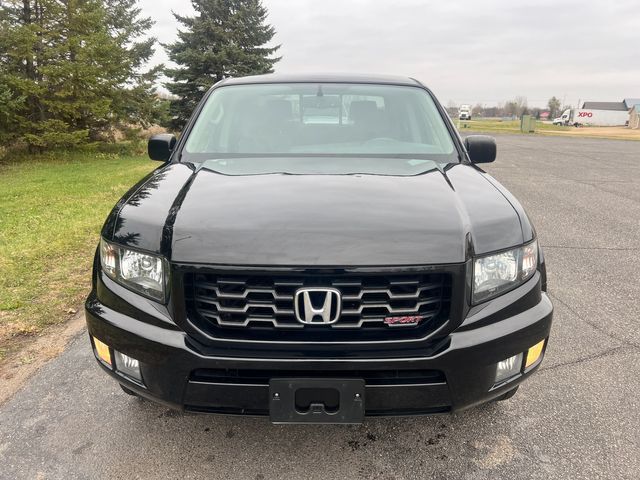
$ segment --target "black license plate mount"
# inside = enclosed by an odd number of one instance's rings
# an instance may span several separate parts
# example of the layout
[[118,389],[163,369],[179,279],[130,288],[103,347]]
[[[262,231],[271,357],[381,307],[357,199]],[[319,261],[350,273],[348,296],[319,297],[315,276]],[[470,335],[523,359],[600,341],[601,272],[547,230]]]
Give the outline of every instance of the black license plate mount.
[[365,389],[365,383],[363,379],[327,379],[309,378],[283,379],[278,378],[270,380],[269,386],[270,404],[270,419],[272,423],[279,424],[289,423],[344,424],[360,424],[364,421]]

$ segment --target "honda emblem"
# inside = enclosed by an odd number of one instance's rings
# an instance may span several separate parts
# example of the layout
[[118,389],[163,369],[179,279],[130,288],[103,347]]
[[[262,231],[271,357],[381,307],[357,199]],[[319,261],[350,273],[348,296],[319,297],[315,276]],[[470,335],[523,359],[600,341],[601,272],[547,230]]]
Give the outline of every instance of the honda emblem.
[[297,320],[304,324],[330,325],[338,321],[341,311],[341,295],[339,290],[331,288],[301,288],[296,291],[294,298],[294,309]]

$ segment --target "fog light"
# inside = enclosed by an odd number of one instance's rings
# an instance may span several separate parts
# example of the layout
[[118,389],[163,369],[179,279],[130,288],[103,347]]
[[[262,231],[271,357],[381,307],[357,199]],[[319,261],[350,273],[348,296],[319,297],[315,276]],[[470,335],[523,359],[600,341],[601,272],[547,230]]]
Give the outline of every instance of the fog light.
[[98,358],[107,364],[111,366],[112,364],[111,356],[109,346],[96,338],[92,336],[95,349],[95,353]]
[[526,360],[525,368],[528,368],[536,363],[541,357],[545,343],[545,339],[532,347],[528,349],[527,353]]
[[497,363],[495,381],[496,384],[504,381],[516,375],[520,372],[522,364],[523,354],[521,353],[504,360]]
[[139,382],[142,381],[140,372],[139,361],[118,351],[114,351],[116,366],[116,370],[121,373]]

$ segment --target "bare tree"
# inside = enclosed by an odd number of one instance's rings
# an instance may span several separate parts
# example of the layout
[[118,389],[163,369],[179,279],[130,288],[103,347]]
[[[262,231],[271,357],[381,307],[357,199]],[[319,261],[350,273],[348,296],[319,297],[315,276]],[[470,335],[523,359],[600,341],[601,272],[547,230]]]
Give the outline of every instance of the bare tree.
[[528,111],[528,105],[527,98],[523,96],[516,96],[514,100],[514,102],[516,106],[516,110],[515,115],[519,117],[520,117]]
[[455,101],[451,100],[449,100],[447,104],[446,110],[449,115],[453,117],[457,115],[458,110],[458,106]]
[[507,116],[517,116],[518,114],[518,108],[519,110],[518,104],[514,101],[507,101],[504,105],[504,114]]

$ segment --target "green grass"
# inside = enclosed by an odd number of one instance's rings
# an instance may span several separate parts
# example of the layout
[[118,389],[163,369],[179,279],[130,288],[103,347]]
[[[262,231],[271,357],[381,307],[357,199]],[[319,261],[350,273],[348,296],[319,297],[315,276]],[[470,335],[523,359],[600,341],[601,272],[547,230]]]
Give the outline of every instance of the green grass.
[[38,333],[44,326],[64,322],[81,303],[90,286],[90,269],[101,226],[113,205],[134,183],[159,164],[139,156],[123,156],[95,153],[68,153],[53,157],[22,157],[18,163],[0,163],[0,359],[15,337]]
[[[468,129],[468,130],[488,132],[515,133],[521,133],[520,128],[520,121],[518,120],[511,121],[511,120],[504,121],[489,119],[481,119],[466,121],[454,119],[454,122],[460,131],[463,132]],[[546,133],[562,131],[569,131],[575,127],[558,126],[537,121],[536,124],[536,132],[542,133]]]
[[[536,124],[536,135],[553,135],[578,138],[587,138],[612,139],[640,141],[640,130],[633,130],[623,127],[587,127],[577,128],[570,126],[558,126],[538,121]],[[490,133],[521,134],[520,129],[520,120],[514,120],[502,121],[495,119],[476,119],[468,121],[460,121],[453,119],[454,123],[462,134],[475,132],[482,133]]]

